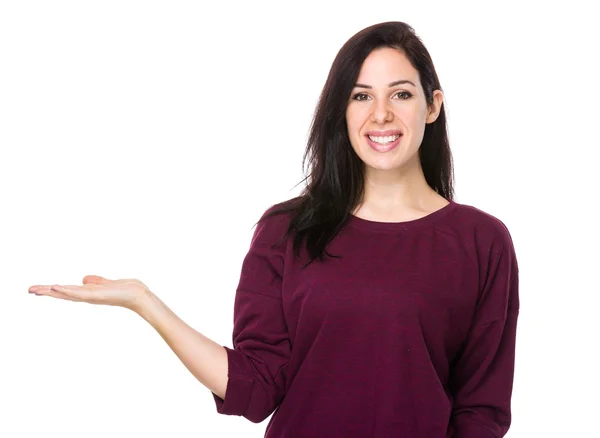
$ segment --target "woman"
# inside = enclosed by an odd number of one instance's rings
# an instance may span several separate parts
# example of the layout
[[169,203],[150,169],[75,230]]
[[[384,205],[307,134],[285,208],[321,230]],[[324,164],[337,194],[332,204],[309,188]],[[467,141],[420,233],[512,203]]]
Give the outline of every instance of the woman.
[[387,22],[363,29],[343,46],[334,61],[316,109],[305,157],[310,156],[310,182],[300,196],[268,208],[260,219],[242,267],[234,308],[233,349],[213,342],[184,323],[139,280],[110,280],[95,276],[84,277],[84,286],[34,286],[30,292],[76,301],[123,306],[135,311],[156,329],[195,377],[212,391],[218,413],[242,416],[257,424],[273,413],[265,437],[452,437],[461,438],[504,437],[510,425],[516,330],[519,309],[517,260],[509,232],[500,220],[474,207],[453,202],[452,163],[447,134],[442,90],[429,54],[410,26],[401,22]]

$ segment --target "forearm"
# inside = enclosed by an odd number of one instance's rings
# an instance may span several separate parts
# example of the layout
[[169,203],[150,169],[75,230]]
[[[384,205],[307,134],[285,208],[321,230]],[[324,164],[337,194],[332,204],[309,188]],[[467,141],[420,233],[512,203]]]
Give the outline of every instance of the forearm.
[[228,377],[228,366],[226,350],[221,346],[192,328],[183,321],[173,312],[154,294],[150,292],[141,299],[135,311],[156,330],[191,373],[205,386],[215,394],[224,400]]

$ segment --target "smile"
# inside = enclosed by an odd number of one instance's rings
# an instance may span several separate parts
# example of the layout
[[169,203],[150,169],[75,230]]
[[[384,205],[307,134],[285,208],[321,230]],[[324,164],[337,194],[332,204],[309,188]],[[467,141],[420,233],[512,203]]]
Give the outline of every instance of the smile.
[[366,137],[369,145],[372,149],[378,152],[387,152],[397,147],[400,142],[402,135],[382,136],[373,136],[367,135]]
[[374,136],[370,135],[368,136],[370,140],[380,144],[384,144],[393,142],[394,141],[400,137],[400,135],[384,136]]

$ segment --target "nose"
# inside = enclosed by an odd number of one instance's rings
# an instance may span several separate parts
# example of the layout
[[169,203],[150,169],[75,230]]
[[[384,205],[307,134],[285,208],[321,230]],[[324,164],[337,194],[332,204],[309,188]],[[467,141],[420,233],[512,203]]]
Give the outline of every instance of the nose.
[[390,107],[391,103],[386,99],[382,100],[376,101],[373,107],[372,117],[372,121],[379,124],[383,124],[390,121],[393,117],[393,113]]

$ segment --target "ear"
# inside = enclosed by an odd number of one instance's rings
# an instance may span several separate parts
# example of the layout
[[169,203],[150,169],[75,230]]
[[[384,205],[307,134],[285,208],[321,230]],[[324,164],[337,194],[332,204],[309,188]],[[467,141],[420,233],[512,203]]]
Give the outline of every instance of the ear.
[[428,109],[428,114],[426,120],[427,124],[431,123],[435,121],[439,115],[443,102],[443,94],[441,90],[434,90],[433,95],[433,103]]

